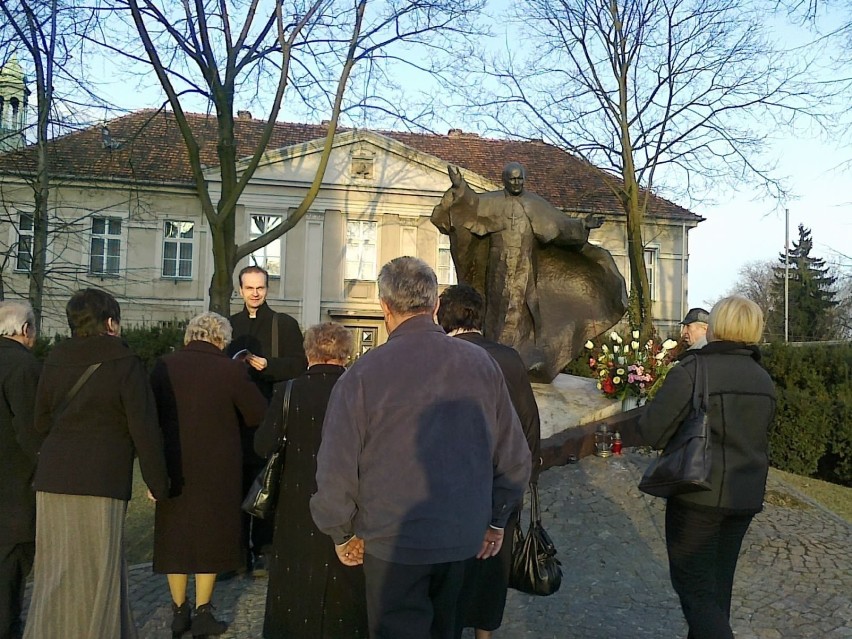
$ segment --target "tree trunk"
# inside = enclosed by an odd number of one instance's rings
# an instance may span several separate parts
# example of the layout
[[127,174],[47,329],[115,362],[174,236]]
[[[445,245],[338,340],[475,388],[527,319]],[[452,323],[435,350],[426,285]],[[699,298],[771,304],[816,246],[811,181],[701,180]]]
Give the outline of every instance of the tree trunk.
[[235,257],[236,245],[234,240],[235,234],[234,215],[227,217],[218,225],[210,225],[213,260],[213,272],[209,289],[209,310],[220,314],[225,317],[229,317],[231,313],[231,297],[234,289],[232,278],[235,265]]

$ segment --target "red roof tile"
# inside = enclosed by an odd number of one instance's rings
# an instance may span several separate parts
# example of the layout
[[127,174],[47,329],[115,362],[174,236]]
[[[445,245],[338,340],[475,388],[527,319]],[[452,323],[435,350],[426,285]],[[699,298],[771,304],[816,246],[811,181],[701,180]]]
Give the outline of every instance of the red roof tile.
[[[527,187],[563,209],[614,213],[620,211],[618,201],[608,186],[615,178],[556,147],[544,143],[493,139],[455,132],[452,136],[388,131],[375,131],[422,152],[427,153],[481,175],[499,185],[503,167],[512,160],[522,163],[528,171]],[[187,152],[173,113],[150,110],[141,110],[107,122],[111,139],[120,144],[118,148],[105,148],[100,125],[92,127],[52,140],[52,172],[56,177],[98,180],[111,180],[192,185]],[[269,150],[287,147],[324,137],[326,126],[277,122],[269,146]],[[215,117],[201,114],[188,114],[189,122],[200,145],[201,161],[210,168],[219,164],[216,151],[217,125]],[[238,118],[234,124],[239,157],[248,157],[260,137],[264,121]],[[35,167],[35,150],[32,146],[22,150],[0,155],[0,174],[33,174]],[[701,221],[701,217],[662,198],[652,197],[648,211],[651,215]]]

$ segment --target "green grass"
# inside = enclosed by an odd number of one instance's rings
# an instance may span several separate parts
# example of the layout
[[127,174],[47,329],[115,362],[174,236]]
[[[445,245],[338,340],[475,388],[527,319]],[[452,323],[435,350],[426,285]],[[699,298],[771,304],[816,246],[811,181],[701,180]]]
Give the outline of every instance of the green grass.
[[852,524],[852,488],[786,472],[772,468],[770,473],[788,483],[799,491],[838,515],[848,522]]

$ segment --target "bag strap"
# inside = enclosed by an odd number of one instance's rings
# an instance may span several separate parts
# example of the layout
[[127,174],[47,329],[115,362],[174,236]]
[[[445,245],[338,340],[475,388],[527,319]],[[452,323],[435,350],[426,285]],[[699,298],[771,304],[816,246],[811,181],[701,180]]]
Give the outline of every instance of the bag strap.
[[59,406],[55,414],[58,415],[64,411],[80,389],[96,370],[101,366],[101,362],[99,362],[91,365],[86,369],[77,381],[68,392]]
[[541,520],[540,513],[539,495],[537,482],[530,482],[529,486],[531,498],[531,524],[540,524]]
[[272,320],[272,342],[271,347],[272,351],[269,357],[272,358],[279,358],[279,352],[278,348],[279,342],[279,326],[277,318],[277,313],[273,311]]
[[709,383],[706,362],[700,355],[696,355],[696,375],[693,389],[692,406],[694,412],[699,411],[703,406],[706,411],[709,407]]
[[282,410],[282,428],[279,440],[278,451],[280,452],[285,446],[287,439],[286,435],[290,401],[293,383],[294,379],[291,379],[286,381]]

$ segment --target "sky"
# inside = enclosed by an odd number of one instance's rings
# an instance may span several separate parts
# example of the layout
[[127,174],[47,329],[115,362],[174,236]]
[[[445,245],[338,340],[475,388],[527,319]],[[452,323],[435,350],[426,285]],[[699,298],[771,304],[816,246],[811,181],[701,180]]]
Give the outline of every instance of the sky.
[[[730,291],[737,281],[740,269],[749,262],[775,260],[784,249],[785,231],[784,207],[789,208],[790,245],[798,237],[797,226],[801,223],[811,229],[814,242],[813,254],[842,269],[852,277],[852,167],[843,169],[844,162],[852,164],[852,148],[841,149],[828,141],[804,137],[780,139],[773,145],[778,164],[778,174],[787,176],[792,196],[788,202],[754,199],[748,190],[715,194],[715,204],[694,204],[688,208],[707,219],[689,233],[689,306],[709,306]],[[114,78],[113,102],[128,109],[157,107],[161,102],[158,89],[128,90],[125,74],[108,69],[117,61],[104,59],[101,78]],[[801,31],[790,34],[790,39],[801,38]],[[464,121],[452,125],[470,130]],[[281,119],[294,119],[283,112]],[[498,9],[503,3],[497,0],[493,3]]]
[[844,168],[843,163],[852,160],[852,149],[836,150],[829,144],[813,139],[787,139],[776,144],[781,172],[789,176],[791,189],[795,197],[780,206],[773,200],[753,201],[748,192],[731,193],[714,206],[693,206],[692,210],[707,219],[689,234],[689,306],[708,306],[730,291],[737,281],[740,268],[748,262],[760,260],[776,260],[784,249],[785,235],[784,204],[789,211],[790,245],[799,237],[797,228],[800,223],[811,229],[814,246],[812,254],[852,275],[852,168]]

